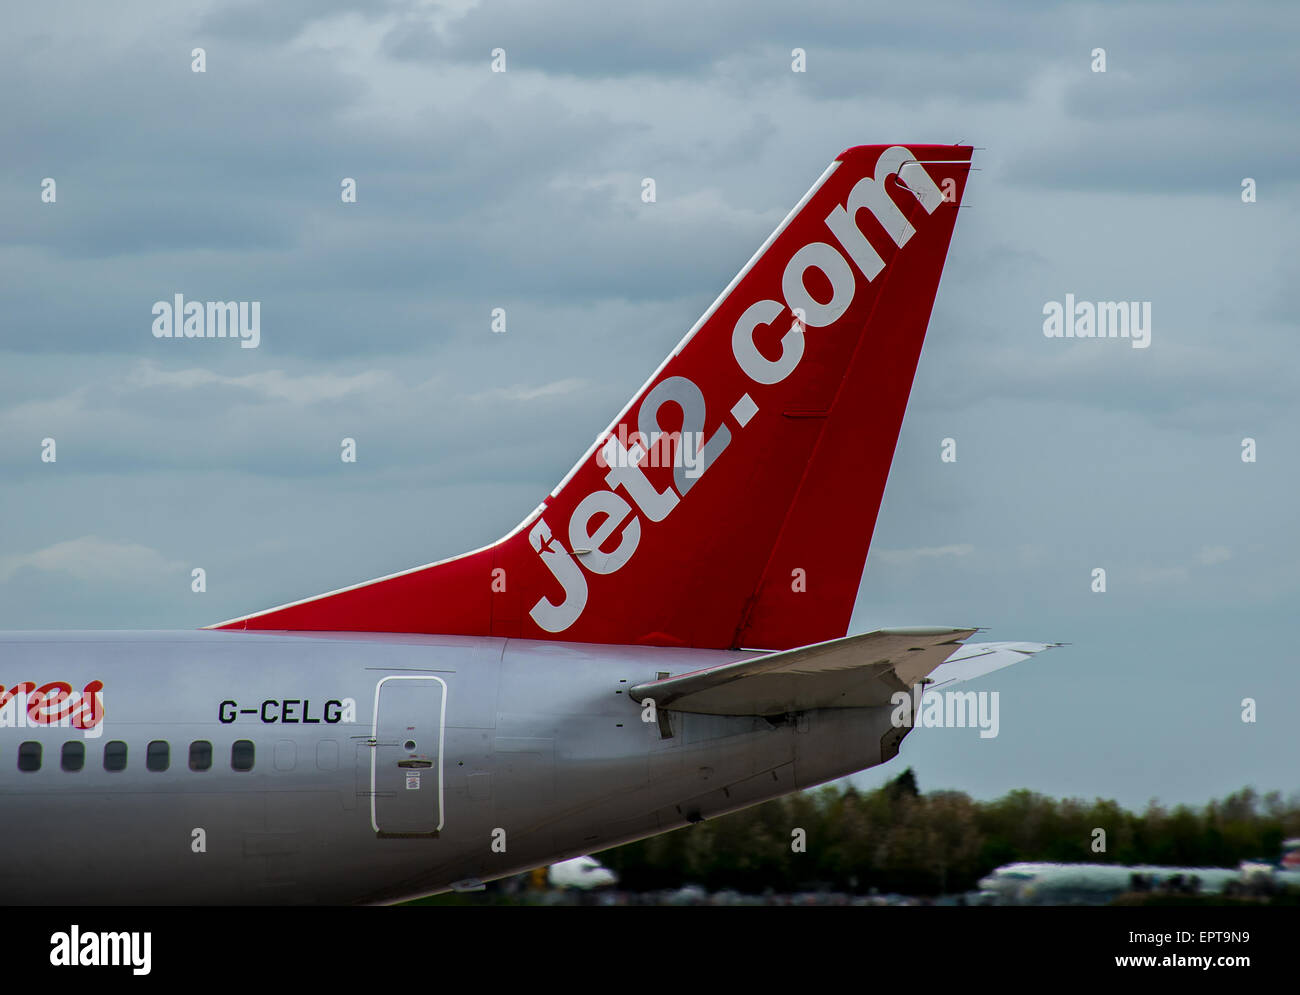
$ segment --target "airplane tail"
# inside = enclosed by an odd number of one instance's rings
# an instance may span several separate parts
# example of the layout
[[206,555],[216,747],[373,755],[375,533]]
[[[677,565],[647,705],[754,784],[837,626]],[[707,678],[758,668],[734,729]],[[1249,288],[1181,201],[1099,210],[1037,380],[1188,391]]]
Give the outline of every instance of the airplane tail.
[[971,160],[970,146],[854,146],[840,155],[552,493],[509,536],[474,552],[212,626],[230,629],[413,632],[690,647],[788,649],[845,635]]

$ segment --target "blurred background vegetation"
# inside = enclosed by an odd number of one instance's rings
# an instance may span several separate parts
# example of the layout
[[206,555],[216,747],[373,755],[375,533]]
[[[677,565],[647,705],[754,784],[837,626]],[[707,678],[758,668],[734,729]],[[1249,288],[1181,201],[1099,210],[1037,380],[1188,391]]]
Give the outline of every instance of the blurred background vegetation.
[[[1082,862],[1234,867],[1245,858],[1277,859],[1283,839],[1300,836],[1300,795],[1284,800],[1277,791],[1261,796],[1248,787],[1197,809],[1181,805],[1169,810],[1153,802],[1140,814],[1124,810],[1114,801],[1057,800],[1023,789],[992,801],[977,801],[958,791],[922,793],[910,768],[881,788],[867,793],[836,785],[786,796],[755,807],[597,854],[598,861],[618,873],[622,890],[649,891],[691,884],[750,893],[797,891],[826,887],[839,891],[936,895],[976,889],[978,880],[1000,865],[1020,861]],[[1106,852],[1094,854],[1091,844],[1096,827],[1106,831]],[[806,831],[806,852],[792,852],[793,830]]]

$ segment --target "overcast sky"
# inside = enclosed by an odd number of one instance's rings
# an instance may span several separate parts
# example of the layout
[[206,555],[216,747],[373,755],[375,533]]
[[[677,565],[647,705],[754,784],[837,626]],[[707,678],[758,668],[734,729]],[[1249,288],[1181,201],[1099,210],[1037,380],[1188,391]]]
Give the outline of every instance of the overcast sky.
[[[1291,4],[793,3],[375,3],[281,0],[275,3],[52,3],[6,10],[0,62],[0,628],[192,628],[454,554],[490,541],[516,525],[564,474],[839,151],[851,145],[966,141],[980,147],[945,269],[851,628],[981,624],[988,638],[1070,642],[978,685],[1001,692],[999,737],[982,741],[974,730],[915,730],[895,762],[857,779],[870,786],[912,764],[923,790],[954,788],[987,798],[1020,786],[1055,795],[1199,803],[1245,785],[1294,792],[1300,741],[1300,665],[1291,631],[1300,588],[1300,347],[1297,343],[1300,10]],[[188,299],[261,301],[261,343],[154,338],[152,305],[179,292]],[[1152,302],[1151,344],[1044,336],[1043,306],[1074,298]],[[357,463],[340,462],[341,438],[357,439]],[[191,592],[192,568],[207,570],[207,593]],[[341,202],[342,178],[356,179],[357,203]],[[1241,721],[1245,697],[1258,700],[1258,722]],[[957,462],[940,461],[943,438],[956,439]],[[57,462],[42,462],[42,439],[56,439]],[[506,308],[507,332],[490,331],[496,307]],[[1257,461],[1242,462],[1245,437],[1256,439]],[[656,203],[641,200],[645,177],[656,180]],[[205,49],[205,73],[192,72],[193,48]],[[1096,567],[1106,569],[1106,593],[1091,590]]]

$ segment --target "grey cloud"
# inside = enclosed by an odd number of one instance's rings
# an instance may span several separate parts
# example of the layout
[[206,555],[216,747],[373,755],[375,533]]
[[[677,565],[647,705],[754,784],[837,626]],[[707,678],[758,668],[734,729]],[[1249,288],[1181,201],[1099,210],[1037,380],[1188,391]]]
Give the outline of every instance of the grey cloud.
[[369,19],[376,19],[406,8],[410,4],[396,0],[369,0],[363,3],[356,0],[284,0],[271,4],[253,1],[214,7],[199,21],[199,33],[252,45],[272,46],[292,40],[311,24],[343,14],[357,14]]

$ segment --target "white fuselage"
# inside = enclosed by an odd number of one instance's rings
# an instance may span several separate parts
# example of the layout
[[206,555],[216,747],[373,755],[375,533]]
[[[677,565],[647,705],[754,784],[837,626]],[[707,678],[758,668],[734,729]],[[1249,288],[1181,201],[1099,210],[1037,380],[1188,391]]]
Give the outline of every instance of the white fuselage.
[[100,681],[100,719],[88,728],[39,721],[43,708],[14,699],[0,711],[0,845],[11,856],[0,869],[0,899],[7,904],[142,903],[335,903],[395,901],[477,883],[669,830],[872,766],[895,753],[901,730],[891,728],[888,708],[819,709],[771,719],[668,712],[666,727],[627,696],[629,686],[754,655],[750,653],[458,637],[198,631],[130,633],[12,633],[2,636],[3,686],[65,684],[76,694]]

